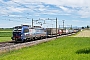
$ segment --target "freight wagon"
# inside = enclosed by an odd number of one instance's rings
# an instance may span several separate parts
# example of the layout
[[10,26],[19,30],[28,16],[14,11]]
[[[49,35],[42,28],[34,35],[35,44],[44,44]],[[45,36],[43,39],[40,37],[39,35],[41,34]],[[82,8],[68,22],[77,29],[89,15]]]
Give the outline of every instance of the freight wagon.
[[[62,34],[62,30],[57,28],[58,29],[54,28],[46,28],[47,36],[50,37],[56,36],[57,35],[55,34],[60,35]],[[56,30],[57,30],[57,31],[56,32]]]
[[69,29],[68,33],[71,34],[74,32],[74,29]]
[[67,29],[61,29],[62,33],[62,35],[68,34],[69,32],[69,30]]
[[[46,28],[47,34],[48,35],[56,35],[56,28]],[[57,28],[57,32],[58,34],[58,30]]]
[[80,31],[82,29],[75,29],[74,28],[73,33],[76,33]]

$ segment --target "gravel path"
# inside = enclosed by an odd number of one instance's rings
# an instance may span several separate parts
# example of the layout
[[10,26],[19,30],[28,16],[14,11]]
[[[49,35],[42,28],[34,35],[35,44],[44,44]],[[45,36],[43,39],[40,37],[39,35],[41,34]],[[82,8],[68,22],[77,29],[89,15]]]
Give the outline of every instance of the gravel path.
[[76,35],[74,36],[71,37],[90,37],[90,30],[84,30],[80,32]]

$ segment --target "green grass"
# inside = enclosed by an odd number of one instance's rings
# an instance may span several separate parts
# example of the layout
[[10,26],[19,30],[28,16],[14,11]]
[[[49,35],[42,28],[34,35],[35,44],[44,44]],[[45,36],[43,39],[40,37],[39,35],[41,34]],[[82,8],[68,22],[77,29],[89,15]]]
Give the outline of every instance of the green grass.
[[11,37],[0,37],[0,42],[11,41]]
[[11,37],[12,35],[12,33],[13,29],[7,28],[3,29],[5,28],[0,28],[0,37]]
[[[40,44],[30,47],[23,48],[19,50],[17,50],[3,54],[0,55],[0,60],[89,60],[90,58],[90,54],[90,50],[88,50],[89,52],[89,53],[84,53],[87,51],[85,50],[84,52],[84,48],[85,49],[90,49],[90,40],[89,36],[88,38],[84,37],[62,37],[64,38],[59,38],[56,40],[55,40],[45,43]],[[76,53],[78,52],[82,52],[83,53]],[[83,52],[82,51],[83,49]]]
[[12,32],[8,32],[4,31],[6,32],[2,31],[4,32],[0,32],[0,37],[11,37],[12,36]]
[[0,28],[0,31],[12,31],[13,29],[14,28],[9,29],[11,28],[2,28],[4,29]]
[[11,31],[0,31],[1,32],[13,32]]
[[0,31],[0,42],[11,41],[12,33],[12,31]]

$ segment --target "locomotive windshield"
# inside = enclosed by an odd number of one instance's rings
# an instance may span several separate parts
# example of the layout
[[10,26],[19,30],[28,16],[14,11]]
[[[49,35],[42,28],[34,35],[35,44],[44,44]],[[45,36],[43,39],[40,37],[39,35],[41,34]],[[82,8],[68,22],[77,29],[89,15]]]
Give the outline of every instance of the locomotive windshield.
[[24,33],[28,33],[29,31],[29,29],[24,29]]
[[21,32],[22,26],[18,26],[14,27],[13,33],[14,32]]

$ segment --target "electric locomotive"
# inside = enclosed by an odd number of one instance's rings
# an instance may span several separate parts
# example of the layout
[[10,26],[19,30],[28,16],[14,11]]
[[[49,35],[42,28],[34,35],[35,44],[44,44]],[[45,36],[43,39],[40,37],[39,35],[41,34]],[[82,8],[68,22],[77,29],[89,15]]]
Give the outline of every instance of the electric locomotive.
[[18,41],[25,42],[27,40],[32,40],[40,38],[45,38],[46,37],[46,33],[44,29],[42,28],[34,28],[33,26],[33,28],[28,25],[24,25],[20,26],[15,26],[13,32],[12,40],[15,40],[17,42]]

